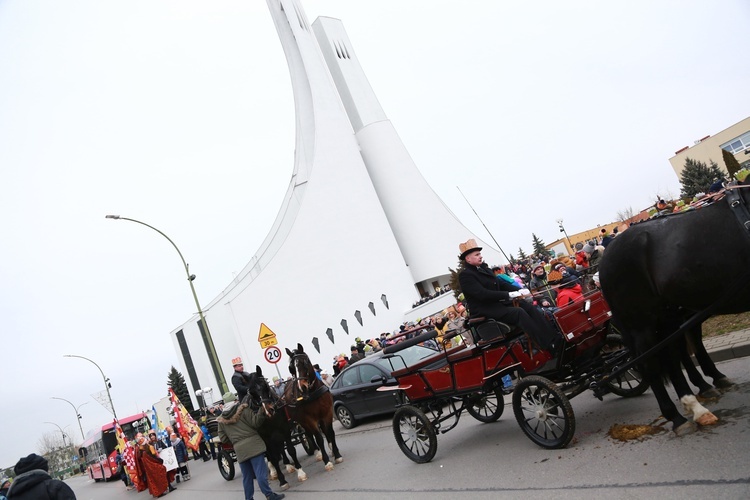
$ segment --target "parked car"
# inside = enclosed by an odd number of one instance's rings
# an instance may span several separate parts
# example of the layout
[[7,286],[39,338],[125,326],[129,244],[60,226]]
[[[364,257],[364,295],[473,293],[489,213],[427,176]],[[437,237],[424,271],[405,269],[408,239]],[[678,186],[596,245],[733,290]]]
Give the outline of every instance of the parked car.
[[385,357],[382,350],[373,354],[345,368],[336,378],[331,388],[334,402],[334,412],[341,425],[348,429],[354,427],[361,418],[396,412],[396,399],[392,391],[377,391],[383,385],[397,384],[396,380],[392,375],[392,371],[399,370],[436,353],[436,349],[418,345],[414,345],[403,350],[394,355]]

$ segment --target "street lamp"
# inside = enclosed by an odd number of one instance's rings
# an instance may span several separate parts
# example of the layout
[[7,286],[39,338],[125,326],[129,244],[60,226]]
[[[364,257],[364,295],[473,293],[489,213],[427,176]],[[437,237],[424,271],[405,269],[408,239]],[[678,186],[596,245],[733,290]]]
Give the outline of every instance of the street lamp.
[[65,439],[66,435],[62,428],[57,424],[53,422],[47,422],[49,421],[45,422],[44,423],[53,425],[57,427],[60,431],[62,435],[63,441],[63,447],[66,448],[67,448],[68,444],[67,446]]
[[[53,422],[48,422],[44,422],[44,423],[56,426],[60,431],[62,435],[63,441],[63,458],[61,462],[64,467],[66,466],[67,459],[68,453],[68,446],[65,440],[66,435],[62,428],[57,424]],[[59,458],[59,454],[55,454],[58,456]],[[54,468],[57,470],[57,467]]]
[[84,359],[90,362],[96,366],[99,370],[103,378],[106,390],[112,413],[115,420],[117,420],[117,418],[114,405],[113,404],[111,396],[110,391],[111,384],[109,379],[105,376],[101,368],[97,363],[90,359],[82,356],[76,355],[64,355],[64,357],[72,357]]
[[196,277],[194,274],[190,275],[189,267],[177,245],[164,233],[158,229],[141,221],[116,215],[106,215],[105,218],[116,220],[124,220],[134,222],[145,226],[159,233],[171,243],[179,255],[185,269],[187,277],[203,328],[203,335],[206,346],[209,359],[216,378],[223,393],[228,392],[228,387],[221,369],[214,344],[194,287],[193,281]]
[[563,225],[563,220],[559,218],[556,222],[558,223],[560,231],[564,233],[567,241],[568,242],[569,250],[571,253],[573,251],[573,247]]
[[55,397],[51,397],[51,399],[55,399],[64,401],[71,405],[74,409],[75,412],[77,416],[80,432],[81,432],[82,440],[85,441],[85,437],[82,428],[81,420],[82,418],[81,414],[79,412],[80,407],[88,403],[86,402],[85,402],[77,407],[71,402],[69,400],[62,398]]

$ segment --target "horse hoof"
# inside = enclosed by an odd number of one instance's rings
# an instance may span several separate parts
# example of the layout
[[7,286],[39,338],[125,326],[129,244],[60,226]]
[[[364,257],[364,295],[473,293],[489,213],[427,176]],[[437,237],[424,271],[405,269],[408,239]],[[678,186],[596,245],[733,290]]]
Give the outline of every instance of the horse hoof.
[[729,378],[725,377],[721,378],[719,378],[714,380],[714,384],[716,388],[724,389],[732,387],[734,384]]
[[299,482],[307,481],[308,477],[305,472],[301,469],[298,470],[297,478]]
[[278,477],[275,471],[270,473],[269,474],[268,479],[272,481],[274,481],[278,479]]
[[325,470],[327,471],[331,471],[334,469],[334,465],[332,462],[328,462],[325,466]]
[[335,459],[335,463],[342,463],[344,461],[343,457],[339,457]]
[[289,489],[290,487],[289,483],[285,483],[285,484],[280,486],[280,489],[283,491],[285,491]]
[[720,394],[716,388],[712,387],[711,388],[706,390],[699,393],[699,396],[704,399],[716,399],[720,398]]
[[296,472],[296,468],[292,465],[288,464],[287,463],[286,468],[287,473],[291,473],[289,474]]
[[709,412],[707,413],[706,413],[696,420],[696,423],[702,426],[712,425],[718,422],[718,419],[713,413]]
[[319,451],[318,450],[315,454],[315,460],[317,461],[321,461],[323,460],[322,455],[323,454]]
[[697,431],[697,426],[693,421],[688,421],[673,429],[676,436],[680,437],[688,435],[693,433]]

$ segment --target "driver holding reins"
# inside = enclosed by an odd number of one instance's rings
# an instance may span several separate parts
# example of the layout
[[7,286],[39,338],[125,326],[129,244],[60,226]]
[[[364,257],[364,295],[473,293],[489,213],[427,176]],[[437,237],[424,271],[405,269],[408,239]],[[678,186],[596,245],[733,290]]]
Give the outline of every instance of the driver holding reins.
[[459,259],[465,263],[464,268],[459,275],[459,282],[472,317],[483,316],[514,326],[520,327],[537,345],[543,349],[554,351],[556,343],[560,338],[541,312],[533,305],[524,300],[519,300],[516,308],[509,302],[513,299],[530,296],[530,292],[526,289],[519,289],[507,282],[498,279],[483,260],[481,253],[482,248],[478,246],[473,238],[459,245],[460,254]]

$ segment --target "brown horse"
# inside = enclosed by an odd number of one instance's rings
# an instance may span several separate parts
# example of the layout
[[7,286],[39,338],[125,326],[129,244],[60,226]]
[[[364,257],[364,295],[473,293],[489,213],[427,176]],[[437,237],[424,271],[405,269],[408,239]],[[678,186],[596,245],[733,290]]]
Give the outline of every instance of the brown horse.
[[302,426],[308,435],[312,435],[319,450],[316,454],[316,459],[324,461],[326,470],[332,470],[334,465],[326,451],[323,434],[330,445],[336,463],[342,463],[343,459],[336,444],[333,426],[333,398],[328,388],[317,376],[308,355],[304,351],[302,345],[298,343],[297,349],[293,351],[285,349],[290,358],[290,370],[295,376],[294,383],[286,383],[283,399],[290,419],[294,420]]

